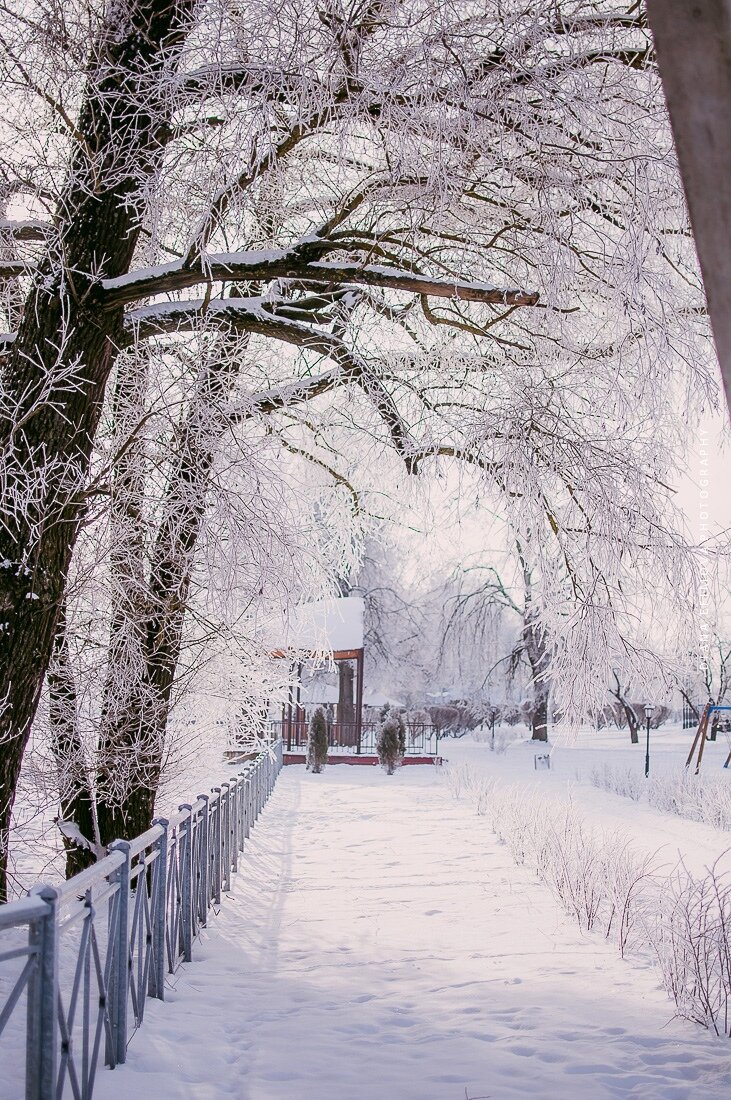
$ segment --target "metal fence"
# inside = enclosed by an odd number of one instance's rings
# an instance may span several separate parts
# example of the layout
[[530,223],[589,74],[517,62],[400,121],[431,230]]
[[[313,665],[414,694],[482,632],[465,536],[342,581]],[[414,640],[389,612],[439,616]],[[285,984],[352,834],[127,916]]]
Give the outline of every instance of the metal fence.
[[[376,743],[381,723],[374,721],[364,721],[358,731],[357,723],[328,722],[328,746],[332,753],[350,753],[372,755],[376,753]],[[440,729],[428,723],[407,723],[405,746],[406,756],[429,755],[438,755],[440,735]],[[284,721],[272,721],[270,725],[274,736],[282,739],[286,752],[301,750],[307,745],[309,733],[309,720],[302,718],[294,717]]]
[[[2,986],[0,990],[0,1050],[9,1042],[15,1055],[18,1087],[11,1071],[0,1074],[0,1094],[28,1100],[90,1100],[101,1057],[110,1068],[124,1062],[129,1038],[142,1023],[147,997],[164,1000],[166,974],[173,973],[180,963],[191,959],[194,938],[207,921],[210,908],[228,890],[247,836],[271,792],[282,765],[282,746],[280,741],[257,755],[240,773],[167,819],[157,819],[150,830],[132,841],[113,842],[103,860],[59,886],[35,886],[25,898],[0,906],[0,930],[7,945],[0,943]],[[14,1091],[3,1094],[4,1082]]]

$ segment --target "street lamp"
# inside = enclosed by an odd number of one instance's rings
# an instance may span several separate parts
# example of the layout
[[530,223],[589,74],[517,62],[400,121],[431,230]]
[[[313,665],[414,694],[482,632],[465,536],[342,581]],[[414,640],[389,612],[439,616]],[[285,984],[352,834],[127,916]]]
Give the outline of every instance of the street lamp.
[[646,723],[646,746],[645,769],[645,777],[649,777],[649,762],[650,740],[650,725],[651,719],[654,709],[654,705],[650,703],[646,703],[644,708]]

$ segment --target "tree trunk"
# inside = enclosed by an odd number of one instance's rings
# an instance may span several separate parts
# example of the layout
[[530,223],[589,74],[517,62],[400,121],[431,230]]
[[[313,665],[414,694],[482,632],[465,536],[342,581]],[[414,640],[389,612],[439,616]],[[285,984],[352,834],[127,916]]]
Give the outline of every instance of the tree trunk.
[[548,687],[545,683],[541,682],[534,685],[534,706],[531,715],[531,739],[545,743],[548,739],[548,716],[549,694]]
[[136,815],[131,806],[126,807],[135,819],[128,824],[123,810],[132,787],[146,788],[148,781],[147,757],[150,748],[145,731],[144,679],[146,663],[145,622],[148,605],[147,581],[145,575],[145,527],[144,507],[146,476],[145,441],[139,429],[145,416],[148,381],[148,363],[144,357],[134,356],[119,363],[113,405],[116,459],[112,475],[110,510],[110,578],[111,612],[107,668],[100,723],[97,782],[97,812],[101,837],[105,845],[146,830],[137,827],[147,814]]
[[[78,731],[76,686],[70,662],[65,625],[65,608],[61,609],[47,678],[49,693],[49,716],[53,751],[57,766],[61,819],[75,822],[83,836],[94,844],[96,838],[93,799],[83,745]],[[91,850],[75,844],[64,836],[63,841],[66,852],[66,877],[70,878],[94,862],[96,858]]]
[[531,668],[531,681],[534,697],[533,706],[531,710],[531,740],[546,742],[548,738],[548,722],[550,687],[550,670],[551,654],[547,643],[545,631],[540,620],[540,614],[533,601],[533,584],[532,571],[524,554],[520,543],[516,541],[516,547],[523,574],[524,596],[522,642],[524,653]]
[[[680,691],[681,697],[691,712],[696,725],[700,722],[701,714],[685,690],[681,689]],[[686,716],[683,714],[683,728],[690,728],[686,726]]]
[[0,536],[0,615],[3,643],[0,647],[0,742],[5,747],[0,760],[0,900],[5,898],[10,818],[22,759],[49,663],[69,566],[83,508],[83,491],[107,382],[122,337],[122,310],[100,310],[96,294],[100,279],[121,276],[129,270],[139,231],[136,195],[159,163],[162,147],[158,136],[170,110],[162,82],[159,100],[146,109],[139,89],[174,61],[187,33],[195,0],[128,0],[127,5],[112,5],[99,41],[94,46],[67,179],[54,222],[54,235],[29,296],[3,381],[10,399],[16,403],[16,415],[0,427],[4,502]]
[[548,741],[548,718],[550,687],[548,672],[550,665],[550,653],[546,644],[545,632],[533,607],[527,601],[527,608],[524,619],[523,641],[526,655],[530,664],[534,700],[531,712],[531,739],[543,742]]
[[[149,579],[144,586],[144,600],[139,600],[140,580],[133,564],[138,555],[122,547],[121,553],[128,561],[117,577],[123,591],[115,609],[110,646],[110,665],[106,685],[101,736],[97,802],[100,834],[104,844],[119,837],[131,837],[151,826],[161,771],[170,700],[179,658],[193,562],[207,500],[210,471],[225,420],[215,414],[217,405],[228,395],[237,366],[219,361],[207,365],[202,371],[182,429],[165,496],[164,512],[153,550]],[[139,488],[128,481],[120,495],[133,545],[141,528],[141,515],[134,513]],[[113,653],[125,652],[124,675],[119,677]],[[135,780],[120,790],[118,780],[120,769]]]
[[640,722],[634,709],[621,688],[620,680],[616,671],[614,673],[616,688],[611,692],[620,704],[625,715],[627,721],[630,734],[631,744],[639,744],[639,726]]

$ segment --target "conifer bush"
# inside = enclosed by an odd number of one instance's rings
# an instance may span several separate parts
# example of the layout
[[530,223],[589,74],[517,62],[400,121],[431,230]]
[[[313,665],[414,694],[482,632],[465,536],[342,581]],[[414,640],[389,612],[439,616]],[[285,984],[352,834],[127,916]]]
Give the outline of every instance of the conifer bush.
[[380,715],[381,725],[388,719],[395,720],[398,724],[398,731],[399,751],[402,758],[406,753],[406,727],[404,718],[401,712],[395,713],[391,711],[390,703],[386,703],[381,709]]
[[307,768],[316,774],[320,773],[327,762],[328,748],[328,735],[326,718],[322,707],[318,707],[314,712],[310,720],[308,735]]
[[403,715],[400,713],[395,716],[398,723],[398,732],[399,748],[401,759],[406,755],[406,728]]
[[380,763],[385,769],[388,775],[392,775],[396,767],[403,758],[405,747],[405,729],[402,721],[395,715],[387,715],[382,721],[377,738],[376,747]]

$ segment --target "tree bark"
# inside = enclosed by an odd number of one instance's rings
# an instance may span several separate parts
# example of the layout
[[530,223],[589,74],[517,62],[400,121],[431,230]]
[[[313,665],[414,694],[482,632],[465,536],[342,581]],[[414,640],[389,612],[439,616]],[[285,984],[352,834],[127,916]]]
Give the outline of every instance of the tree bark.
[[160,161],[161,149],[157,134],[168,112],[162,80],[159,103],[140,93],[157,72],[174,61],[188,31],[195,0],[129,0],[124,6],[112,5],[90,62],[87,84],[75,131],[74,151],[53,226],[53,237],[31,290],[3,382],[17,413],[0,427],[0,454],[4,455],[3,483],[4,513],[0,527],[0,700],[0,743],[5,747],[0,760],[0,900],[6,897],[9,826],[21,762],[49,663],[69,566],[83,508],[83,490],[107,381],[123,336],[122,308],[102,312],[97,305],[99,280],[127,273],[139,234],[136,194]]
[[[49,714],[52,744],[58,775],[61,819],[75,822],[83,836],[93,843],[96,837],[93,800],[86,758],[78,727],[76,685],[69,657],[64,606],[59,617],[47,679],[49,692]],[[63,840],[66,853],[66,879],[89,866],[95,861],[94,852],[75,844],[64,836]]]
[[639,726],[640,722],[634,709],[622,690],[618,675],[615,671],[614,673],[616,688],[612,693],[620,704],[627,720],[632,744],[639,744]]
[[531,714],[531,740],[546,742],[548,738],[548,721],[550,686],[549,674],[551,654],[547,644],[545,631],[540,621],[539,613],[533,603],[530,571],[519,547],[519,552],[523,568],[525,592],[523,639],[523,647],[531,669],[531,677],[534,699]]
[[548,739],[548,717],[549,695],[548,685],[544,682],[534,683],[534,704],[531,716],[531,739],[545,743]]
[[701,713],[692,701],[686,691],[681,689],[680,694],[683,699],[691,711],[696,722],[699,722],[701,717]]

